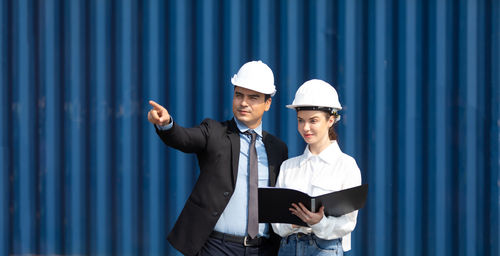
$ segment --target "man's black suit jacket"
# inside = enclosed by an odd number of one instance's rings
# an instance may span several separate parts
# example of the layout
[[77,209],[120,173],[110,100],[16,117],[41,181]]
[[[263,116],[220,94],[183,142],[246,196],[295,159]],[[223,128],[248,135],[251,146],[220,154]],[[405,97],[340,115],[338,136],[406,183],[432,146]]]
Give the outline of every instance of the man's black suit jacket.
[[[200,169],[200,175],[181,213],[168,237],[171,244],[178,250],[186,255],[194,255],[198,253],[205,243],[229,201],[234,191],[237,177],[240,148],[240,140],[239,131],[234,120],[220,122],[206,118],[199,126],[191,128],[183,128],[174,122],[172,128],[166,131],[156,130],[165,144],[186,153],[196,153]],[[288,153],[286,144],[276,137],[264,131],[263,138],[269,165],[269,185],[274,186],[279,173],[279,169],[283,161],[287,159]],[[279,246],[279,239],[276,245],[276,251]],[[272,234],[276,242],[276,234]]]

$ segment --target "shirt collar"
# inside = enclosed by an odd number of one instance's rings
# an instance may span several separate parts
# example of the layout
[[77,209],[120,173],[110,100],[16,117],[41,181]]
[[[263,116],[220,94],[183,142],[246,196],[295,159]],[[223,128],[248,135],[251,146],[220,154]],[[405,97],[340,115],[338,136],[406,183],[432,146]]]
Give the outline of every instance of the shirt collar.
[[[250,130],[247,126],[236,118],[234,118],[236,124],[238,129],[239,129],[240,133],[243,133],[249,130]],[[252,130],[256,132],[259,137],[262,137],[262,121],[260,125],[259,123],[259,126]]]
[[308,146],[305,148],[302,159],[301,158],[300,165],[306,164],[307,160],[308,160],[314,157],[316,157],[321,160],[327,163],[328,164],[332,164],[334,163],[341,152],[340,148],[336,140],[332,140],[330,145],[319,154],[315,155],[311,153]]

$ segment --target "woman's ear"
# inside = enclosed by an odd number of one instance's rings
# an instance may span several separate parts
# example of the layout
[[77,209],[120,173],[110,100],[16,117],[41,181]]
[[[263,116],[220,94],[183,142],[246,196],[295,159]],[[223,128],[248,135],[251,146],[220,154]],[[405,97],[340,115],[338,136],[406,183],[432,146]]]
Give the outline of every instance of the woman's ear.
[[332,127],[335,122],[335,117],[334,115],[330,115],[328,121],[329,128]]

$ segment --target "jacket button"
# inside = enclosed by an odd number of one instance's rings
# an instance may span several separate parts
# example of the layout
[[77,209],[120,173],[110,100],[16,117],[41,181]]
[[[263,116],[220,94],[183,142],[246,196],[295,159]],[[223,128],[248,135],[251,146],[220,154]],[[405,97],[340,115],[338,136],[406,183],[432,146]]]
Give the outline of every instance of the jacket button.
[[224,196],[227,197],[229,196],[229,192],[224,192]]
[[216,212],[215,210],[212,214],[214,215],[212,216],[217,216],[218,214],[217,210]]

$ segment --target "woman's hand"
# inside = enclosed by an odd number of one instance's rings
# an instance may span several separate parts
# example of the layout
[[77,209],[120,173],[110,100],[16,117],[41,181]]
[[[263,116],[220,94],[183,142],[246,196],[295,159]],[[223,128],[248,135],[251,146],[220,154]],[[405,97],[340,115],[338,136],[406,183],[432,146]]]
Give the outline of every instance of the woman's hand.
[[313,225],[318,223],[323,218],[324,214],[324,207],[322,206],[319,210],[318,212],[314,213],[310,211],[301,203],[298,205],[294,203],[292,203],[293,208],[289,208],[292,214],[296,215],[297,216],[303,221],[309,225]]

